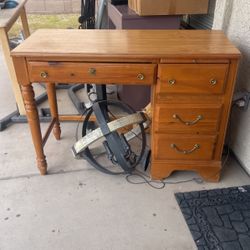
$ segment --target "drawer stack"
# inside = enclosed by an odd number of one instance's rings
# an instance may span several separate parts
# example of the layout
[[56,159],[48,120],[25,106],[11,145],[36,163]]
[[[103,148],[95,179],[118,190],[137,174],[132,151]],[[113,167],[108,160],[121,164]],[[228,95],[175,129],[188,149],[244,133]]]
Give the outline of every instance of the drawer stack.
[[157,84],[154,90],[154,103],[152,132],[155,138],[152,144],[152,161],[153,161],[151,173],[153,178],[157,179],[161,179],[166,177],[176,170],[193,170],[199,172],[205,179],[217,181],[219,177],[220,167],[220,152],[222,151],[224,135],[226,134],[221,132],[226,130],[227,108],[225,109],[225,98],[229,69],[229,63],[213,63],[191,63],[159,64],[158,69],[158,79]]

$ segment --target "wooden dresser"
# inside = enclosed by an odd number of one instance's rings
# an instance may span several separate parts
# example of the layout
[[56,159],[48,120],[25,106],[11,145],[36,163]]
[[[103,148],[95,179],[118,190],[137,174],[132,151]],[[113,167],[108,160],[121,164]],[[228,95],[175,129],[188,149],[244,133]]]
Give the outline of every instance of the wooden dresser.
[[[211,181],[219,181],[221,166],[221,158],[230,110],[232,97],[240,53],[227,39],[221,31],[159,30],[39,30],[12,52],[15,68],[23,96],[37,157],[38,167],[42,175],[47,173],[47,163],[43,148],[50,132],[54,128],[55,139],[60,139],[60,120],[71,120],[58,114],[54,87],[56,82],[72,83],[79,82],[127,84],[151,85],[152,119],[151,144],[152,151],[151,172],[152,179],[161,179],[166,177],[176,170],[191,170],[196,171],[205,179]],[[52,122],[44,138],[42,138],[32,84],[41,81],[46,83],[52,116]]]

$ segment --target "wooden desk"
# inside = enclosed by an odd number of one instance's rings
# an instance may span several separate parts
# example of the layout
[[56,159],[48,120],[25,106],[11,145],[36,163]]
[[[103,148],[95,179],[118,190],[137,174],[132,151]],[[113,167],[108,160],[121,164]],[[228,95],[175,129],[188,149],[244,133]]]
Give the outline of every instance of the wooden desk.
[[16,76],[11,56],[10,55],[10,49],[8,36],[8,32],[19,17],[21,18],[22,25],[25,38],[26,38],[30,35],[25,9],[25,5],[27,1],[28,0],[16,0],[20,3],[15,8],[9,9],[4,9],[0,10],[0,39],[3,49],[3,51],[5,59],[8,69],[11,81],[14,94],[18,108],[19,112],[21,115],[25,114],[25,110],[24,105],[22,98],[20,89]]
[[[55,139],[60,139],[60,127],[55,94],[55,82],[73,83],[77,82],[106,83],[150,85],[152,89],[152,97],[153,117],[151,134],[152,138],[151,143],[152,152],[151,175],[154,179],[161,179],[169,175],[176,170],[194,170],[207,180],[218,181],[221,167],[221,158],[236,74],[240,53],[226,38],[220,31],[154,30],[39,30],[12,52],[13,58],[18,80],[20,84],[37,157],[37,163],[41,174],[46,174],[47,164],[43,149],[46,139],[42,139],[37,109],[34,99],[34,94],[32,82],[46,82],[50,106],[53,119],[47,134],[54,128]],[[90,68],[95,68],[95,75],[91,73]]]

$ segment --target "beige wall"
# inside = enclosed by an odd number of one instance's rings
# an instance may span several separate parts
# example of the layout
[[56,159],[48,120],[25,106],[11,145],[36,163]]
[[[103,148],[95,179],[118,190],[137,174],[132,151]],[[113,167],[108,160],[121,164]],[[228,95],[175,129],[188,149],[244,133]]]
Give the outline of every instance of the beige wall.
[[[236,92],[245,89],[250,92],[250,0],[217,0],[214,20],[213,29],[222,29],[233,43],[239,48],[242,54],[242,57],[239,69],[238,77],[236,85]],[[246,111],[242,111],[234,107],[232,112],[230,140],[231,147],[239,160],[250,174],[250,108]]]

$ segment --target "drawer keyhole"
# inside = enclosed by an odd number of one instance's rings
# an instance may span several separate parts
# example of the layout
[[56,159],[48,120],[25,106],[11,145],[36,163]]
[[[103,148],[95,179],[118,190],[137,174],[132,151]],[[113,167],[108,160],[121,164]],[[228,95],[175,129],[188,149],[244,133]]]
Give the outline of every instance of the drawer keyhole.
[[140,80],[144,80],[145,78],[144,74],[140,73],[137,75],[137,78]]
[[96,69],[94,68],[90,68],[88,71],[89,74],[92,75],[96,75]]
[[210,82],[211,85],[216,85],[217,84],[217,80],[215,79],[211,79]]
[[169,85],[173,85],[177,82],[176,81],[175,79],[171,79],[169,80],[168,81]]
[[44,79],[48,77],[48,73],[44,71],[43,70],[40,74],[41,77],[44,78]]

